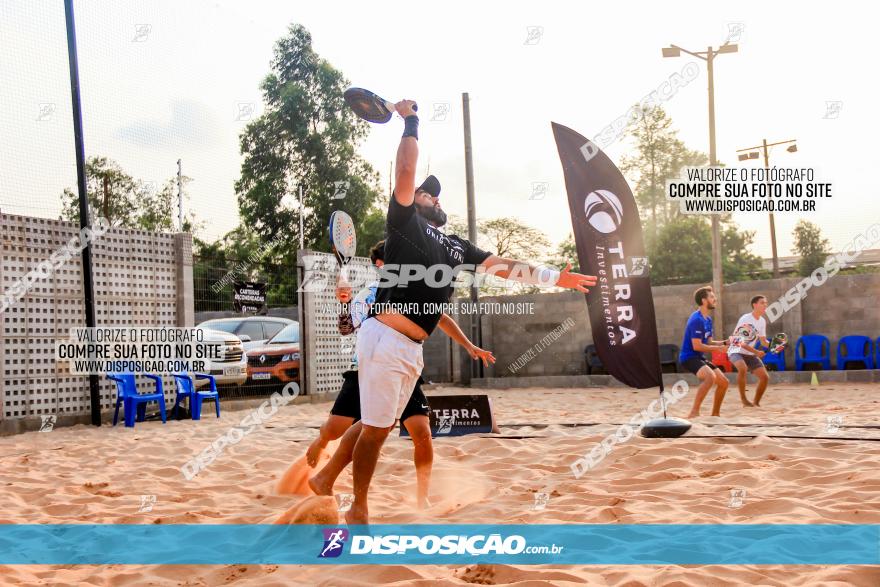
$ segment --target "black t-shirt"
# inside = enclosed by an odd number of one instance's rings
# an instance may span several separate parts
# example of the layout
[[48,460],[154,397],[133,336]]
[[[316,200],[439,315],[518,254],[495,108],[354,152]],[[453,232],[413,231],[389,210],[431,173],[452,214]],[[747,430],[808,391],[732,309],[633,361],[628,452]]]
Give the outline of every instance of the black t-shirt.
[[[492,254],[482,250],[469,242],[455,235],[447,235],[432,226],[417,212],[415,204],[406,207],[399,205],[392,194],[386,221],[386,238],[384,260],[385,264],[396,266],[412,264],[429,268],[435,265],[444,265],[454,268],[462,264],[477,266]],[[374,309],[379,309],[384,304],[400,305],[398,311],[431,334],[439,321],[441,313],[437,307],[450,301],[453,290],[452,282],[438,287],[437,282],[443,283],[441,271],[433,271],[428,278],[432,285],[427,284],[424,278],[416,280],[410,277],[405,286],[378,287]],[[387,273],[400,275],[399,267],[386,267]]]

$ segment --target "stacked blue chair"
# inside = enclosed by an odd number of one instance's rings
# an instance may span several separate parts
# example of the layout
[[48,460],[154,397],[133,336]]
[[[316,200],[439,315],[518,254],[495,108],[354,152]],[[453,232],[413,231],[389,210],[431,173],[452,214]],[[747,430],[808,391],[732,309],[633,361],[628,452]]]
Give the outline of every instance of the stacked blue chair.
[[874,347],[873,342],[868,336],[856,335],[849,335],[841,338],[838,344],[837,351],[837,365],[839,370],[845,370],[847,364],[860,362],[864,364],[864,368],[869,369],[873,369],[873,361]]
[[880,368],[880,337],[878,337],[875,344],[875,348],[876,352],[875,361],[874,363],[877,368]]
[[755,347],[756,349],[764,351],[766,353],[762,359],[765,365],[774,365],[778,371],[785,371],[785,347],[778,353],[769,353],[769,347],[763,346],[759,341]]
[[827,336],[816,334],[802,335],[796,343],[795,352],[795,358],[796,370],[803,371],[806,364],[811,363],[817,363],[821,365],[824,370],[831,370],[830,359],[830,355],[831,343]]
[[588,375],[591,375],[594,369],[604,369],[601,360],[598,355],[595,345],[591,344],[586,346],[584,352]]
[[193,379],[189,374],[183,373],[173,375],[177,385],[177,395],[174,408],[173,417],[176,417],[177,409],[180,404],[182,398],[189,398],[191,416],[193,420],[200,420],[202,404],[204,400],[213,400],[215,404],[216,417],[220,418],[220,409],[219,394],[216,387],[216,380],[212,375],[195,373],[195,379],[207,379],[210,383],[208,390],[198,390]]
[[165,400],[161,377],[151,374],[145,374],[145,376],[154,380],[156,385],[156,392],[146,394],[139,394],[137,390],[134,373],[108,373],[107,378],[115,382],[117,389],[117,397],[113,425],[118,424],[119,406],[123,403],[125,427],[134,427],[137,414],[137,421],[144,421],[146,413],[146,404],[153,401],[158,402],[163,425],[166,421]]

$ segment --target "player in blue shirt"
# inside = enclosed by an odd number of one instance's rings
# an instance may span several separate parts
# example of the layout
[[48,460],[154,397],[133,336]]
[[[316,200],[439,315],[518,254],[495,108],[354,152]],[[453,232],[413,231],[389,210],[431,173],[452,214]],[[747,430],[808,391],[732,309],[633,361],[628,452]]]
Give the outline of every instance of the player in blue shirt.
[[693,407],[688,418],[699,417],[700,407],[714,382],[716,388],[711,416],[720,416],[720,408],[729,383],[722,371],[704,357],[703,353],[715,350],[727,350],[728,346],[726,341],[715,341],[711,339],[713,323],[709,313],[715,309],[716,296],[712,288],[707,286],[696,290],[694,297],[698,309],[690,316],[686,325],[679,358],[679,362],[684,368],[698,376],[701,382],[696,394]]

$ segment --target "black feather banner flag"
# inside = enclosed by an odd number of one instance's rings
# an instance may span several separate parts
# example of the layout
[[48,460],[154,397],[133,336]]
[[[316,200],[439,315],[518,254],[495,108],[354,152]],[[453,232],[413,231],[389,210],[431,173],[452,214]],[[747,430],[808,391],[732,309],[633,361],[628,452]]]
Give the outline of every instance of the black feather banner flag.
[[620,381],[634,388],[662,387],[655,313],[640,217],[633,194],[621,172],[599,147],[573,130],[551,122],[563,169],[581,273],[598,276],[598,283],[586,296],[594,344],[604,367]]

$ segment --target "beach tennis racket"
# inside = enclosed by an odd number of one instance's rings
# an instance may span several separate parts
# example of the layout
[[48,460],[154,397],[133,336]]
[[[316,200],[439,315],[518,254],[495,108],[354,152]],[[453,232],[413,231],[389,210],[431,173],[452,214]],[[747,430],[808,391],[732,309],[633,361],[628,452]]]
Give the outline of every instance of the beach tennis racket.
[[[361,88],[352,87],[347,89],[344,93],[344,100],[355,113],[359,117],[370,122],[381,124],[387,123],[391,118],[395,110],[394,103],[383,98],[368,90]],[[413,110],[417,111],[417,105],[413,104]]]
[[331,213],[329,224],[329,237],[332,250],[340,265],[343,266],[350,262],[351,258],[355,255],[356,245],[356,237],[354,225],[350,216],[344,211],[338,210]]
[[787,344],[788,338],[785,333],[776,333],[771,340],[770,344],[769,353],[775,354],[783,350]]
[[734,339],[748,344],[754,341],[757,337],[757,333],[754,327],[749,324],[743,324],[735,329],[734,334]]

